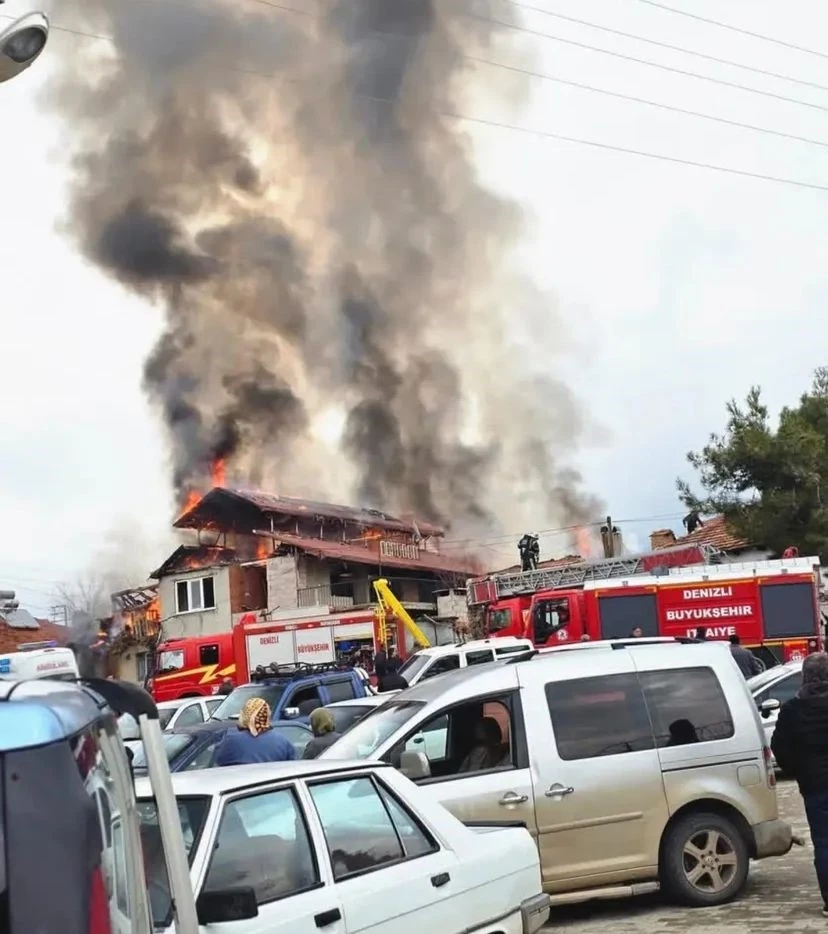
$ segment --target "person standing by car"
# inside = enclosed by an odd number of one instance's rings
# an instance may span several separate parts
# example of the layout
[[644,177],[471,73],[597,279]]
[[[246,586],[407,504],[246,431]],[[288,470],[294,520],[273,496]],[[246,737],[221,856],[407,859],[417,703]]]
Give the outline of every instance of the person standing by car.
[[322,752],[333,744],[340,738],[341,734],[336,731],[335,721],[330,711],[320,707],[314,710],[310,715],[310,723],[314,736],[305,747],[302,758],[307,759],[315,758]]
[[265,762],[289,761],[296,758],[295,748],[287,739],[271,727],[271,711],[266,701],[259,697],[249,698],[242,709],[237,728],[228,730],[217,747],[214,756],[214,765],[219,766],[240,765]]
[[731,653],[742,674],[746,680],[755,675],[761,673],[763,667],[760,661],[753,653],[746,649],[741,645],[740,638],[737,634],[733,634],[729,637]]
[[784,703],[780,710],[771,743],[772,750],[779,768],[797,781],[804,803],[814,849],[814,864],[823,902],[823,915],[828,917],[828,655],[821,652],[806,656],[802,668],[802,687],[797,695]]
[[228,677],[224,677],[215,694],[222,696],[226,696],[233,692],[233,681]]

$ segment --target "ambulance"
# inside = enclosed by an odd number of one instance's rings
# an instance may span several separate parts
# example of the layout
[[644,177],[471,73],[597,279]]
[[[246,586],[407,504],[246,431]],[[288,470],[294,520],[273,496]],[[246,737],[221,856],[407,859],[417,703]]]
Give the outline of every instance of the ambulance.
[[58,646],[57,642],[47,641],[21,644],[15,652],[0,655],[0,680],[13,680],[17,681],[47,678],[62,681],[74,681],[80,677],[79,670],[72,649]]

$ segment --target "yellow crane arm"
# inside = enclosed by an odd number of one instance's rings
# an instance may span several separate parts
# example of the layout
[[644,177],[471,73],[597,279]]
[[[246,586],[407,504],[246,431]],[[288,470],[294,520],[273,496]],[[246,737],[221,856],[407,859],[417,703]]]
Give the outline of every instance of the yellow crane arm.
[[391,590],[387,579],[379,579],[372,582],[378,601],[378,613],[381,641],[387,645],[387,633],[386,620],[389,615],[394,616],[401,621],[420,647],[429,648],[431,644],[426,636]]

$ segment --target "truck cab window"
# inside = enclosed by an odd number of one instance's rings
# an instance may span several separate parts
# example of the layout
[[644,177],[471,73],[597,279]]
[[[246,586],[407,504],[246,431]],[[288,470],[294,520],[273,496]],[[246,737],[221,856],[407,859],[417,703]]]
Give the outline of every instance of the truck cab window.
[[219,665],[219,647],[217,643],[212,644],[207,644],[199,646],[199,666]]
[[534,641],[537,645],[546,643],[550,637],[562,628],[568,625],[570,618],[568,600],[564,599],[539,600],[535,606],[533,614],[534,632]]

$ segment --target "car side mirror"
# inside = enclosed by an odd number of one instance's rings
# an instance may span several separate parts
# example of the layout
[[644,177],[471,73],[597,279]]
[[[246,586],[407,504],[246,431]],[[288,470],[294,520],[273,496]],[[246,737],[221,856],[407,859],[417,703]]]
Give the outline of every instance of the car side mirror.
[[255,890],[251,887],[237,887],[208,892],[202,892],[196,902],[197,919],[200,925],[219,924],[223,923],[250,919],[258,916],[258,905]]
[[777,699],[769,698],[762,702],[759,709],[761,716],[765,719],[769,718],[772,713],[779,710],[782,704]]
[[429,761],[425,753],[420,751],[406,750],[401,753],[399,769],[405,776],[412,780],[422,779],[431,777],[431,773]]
[[288,707],[283,710],[283,716],[287,719],[291,719],[299,717],[300,713],[300,709],[297,707]]

